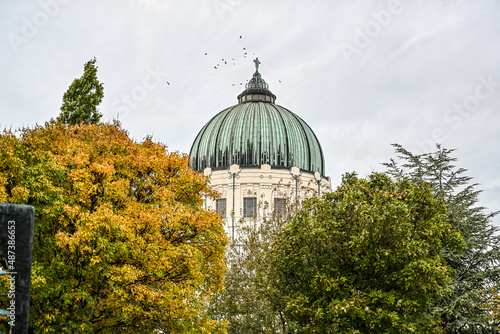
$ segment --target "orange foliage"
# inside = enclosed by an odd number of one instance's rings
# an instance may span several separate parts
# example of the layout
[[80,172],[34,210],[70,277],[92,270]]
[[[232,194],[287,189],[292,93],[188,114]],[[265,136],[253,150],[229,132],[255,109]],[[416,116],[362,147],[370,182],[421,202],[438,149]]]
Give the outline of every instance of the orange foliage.
[[152,333],[155,329],[167,332],[212,333],[224,330],[222,325],[209,319],[205,312],[210,296],[222,288],[222,277],[225,271],[224,252],[228,240],[223,230],[222,221],[216,213],[202,209],[202,194],[215,196],[204,176],[188,168],[188,156],[177,153],[168,153],[166,147],[147,138],[141,143],[133,142],[119,123],[111,124],[68,126],[53,122],[33,129],[23,129],[19,137],[6,130],[0,137],[0,201],[33,205],[36,213],[30,319],[31,329],[37,333],[53,332],[104,333]]
[[496,285],[491,288],[490,295],[491,296],[487,303],[482,307],[486,309],[487,310],[488,310],[491,317],[491,324],[495,329],[500,330],[500,286]]

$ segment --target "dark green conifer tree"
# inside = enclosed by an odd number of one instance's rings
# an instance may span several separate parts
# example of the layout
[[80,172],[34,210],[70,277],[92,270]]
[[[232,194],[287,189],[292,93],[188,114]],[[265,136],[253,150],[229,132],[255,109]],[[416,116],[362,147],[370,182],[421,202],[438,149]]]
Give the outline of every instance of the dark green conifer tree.
[[408,151],[398,144],[394,144],[398,158],[384,164],[388,169],[388,174],[399,179],[404,178],[418,184],[426,183],[431,185],[434,190],[434,195],[445,202],[447,211],[447,219],[453,228],[461,233],[468,245],[463,251],[449,250],[445,249],[443,254],[449,266],[455,270],[451,292],[443,299],[436,303],[434,310],[440,314],[442,319],[445,333],[468,333],[472,334],[487,333],[500,333],[499,329],[495,330],[490,316],[491,312],[483,307],[491,297],[492,291],[491,286],[500,281],[500,229],[491,224],[491,220],[498,212],[487,213],[485,208],[477,205],[481,190],[476,190],[478,183],[471,183],[472,177],[464,175],[466,168],[457,168],[454,164],[457,159],[451,156],[453,149],[445,149],[438,145],[436,152],[417,155]]

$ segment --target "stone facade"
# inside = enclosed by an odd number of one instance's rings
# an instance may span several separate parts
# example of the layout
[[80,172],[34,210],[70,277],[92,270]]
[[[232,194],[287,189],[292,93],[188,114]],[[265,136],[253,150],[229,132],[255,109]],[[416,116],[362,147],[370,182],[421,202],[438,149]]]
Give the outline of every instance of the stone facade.
[[272,214],[274,210],[279,210],[285,199],[305,198],[312,195],[322,194],[331,190],[331,183],[329,178],[323,177],[318,173],[301,172],[298,167],[274,169],[266,163],[259,168],[241,168],[237,165],[233,165],[224,170],[213,170],[209,167],[204,170],[204,174],[209,177],[212,187],[220,193],[220,200],[206,198],[205,208],[217,210],[224,219],[227,235],[234,238],[239,222],[257,220]]

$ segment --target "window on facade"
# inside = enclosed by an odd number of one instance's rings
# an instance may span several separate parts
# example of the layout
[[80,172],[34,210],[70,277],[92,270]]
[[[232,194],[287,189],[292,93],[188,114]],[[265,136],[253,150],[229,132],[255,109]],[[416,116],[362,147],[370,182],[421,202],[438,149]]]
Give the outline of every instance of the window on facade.
[[285,214],[285,210],[286,200],[283,198],[275,198],[274,201],[274,214],[279,217],[279,216],[283,217]]
[[249,218],[254,217],[257,213],[257,198],[251,197],[253,198],[244,198],[243,205],[243,210],[244,216],[245,218]]
[[216,202],[216,209],[218,214],[222,217],[226,217],[226,199],[217,199]]

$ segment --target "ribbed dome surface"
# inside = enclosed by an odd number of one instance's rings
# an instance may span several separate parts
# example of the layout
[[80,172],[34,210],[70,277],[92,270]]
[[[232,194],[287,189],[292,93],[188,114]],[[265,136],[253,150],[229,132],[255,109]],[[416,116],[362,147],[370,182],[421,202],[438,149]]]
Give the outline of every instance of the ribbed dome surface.
[[263,102],[257,97],[246,103],[239,96],[240,103],[224,110],[212,118],[202,129],[197,136],[191,149],[191,168],[201,172],[207,167],[214,169],[228,168],[231,164],[239,164],[242,168],[249,167],[257,167],[263,164],[268,164],[275,168],[288,168],[295,166],[304,171],[317,172],[324,176],[324,159],[322,150],[316,136],[308,125],[299,117],[285,108],[270,102]]
[[269,86],[261,76],[258,70],[260,62],[257,57],[254,61],[256,70],[249,82],[245,85],[245,89],[238,97],[238,104],[224,110],[212,118],[202,129],[197,136],[191,149],[191,168],[201,172],[207,167],[214,169],[223,169],[235,164],[243,168],[248,167],[258,167],[264,164],[268,164],[275,168],[285,168],[298,167],[303,171],[318,172],[324,177],[324,159],[322,150],[316,136],[308,125],[299,117],[285,108],[274,104],[276,96],[269,91]]

